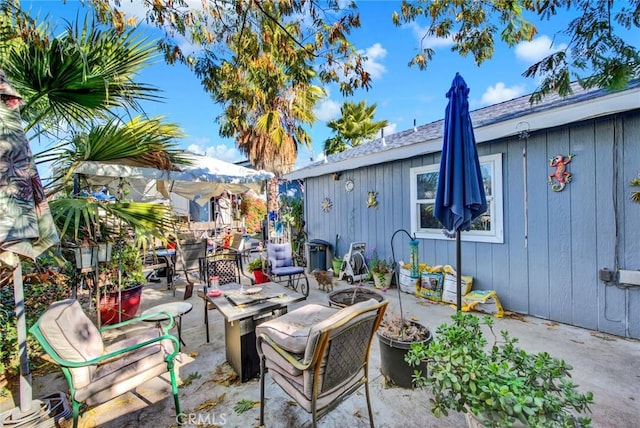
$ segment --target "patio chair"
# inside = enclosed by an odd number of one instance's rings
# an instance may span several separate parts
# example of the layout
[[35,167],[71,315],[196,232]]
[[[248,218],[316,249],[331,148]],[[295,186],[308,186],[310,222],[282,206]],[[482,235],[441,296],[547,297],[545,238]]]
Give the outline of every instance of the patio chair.
[[105,344],[102,333],[108,330],[129,325],[159,314],[155,313],[97,329],[84,312],[77,300],[69,299],[52,303],[30,330],[52,360],[60,366],[69,385],[73,417],[73,427],[77,428],[80,405],[92,406],[103,403],[134,389],[149,380],[169,371],[176,415],[181,414],[174,364],[179,347],[177,338],[167,333],[173,325],[173,318],[164,311],[169,321],[162,329],[147,327],[131,336],[111,344]]
[[285,285],[297,291],[300,286],[300,292],[306,296],[309,294],[309,281],[304,267],[296,266],[293,257],[291,243],[288,242],[280,244],[272,243],[267,244],[267,274],[272,282],[285,282]]
[[[374,427],[368,382],[369,360],[372,341],[384,314],[388,301],[378,302],[375,298],[340,309],[314,304],[308,304],[282,316],[265,322],[256,327],[258,353],[260,357],[260,404],[260,426],[264,426],[265,392],[265,374],[270,373],[273,380],[278,385],[307,412],[312,414],[312,426],[316,428],[317,420],[364,384],[370,425]],[[285,403],[284,399],[271,402]]]
[[198,272],[199,279],[202,281],[201,260],[205,258],[207,250],[207,243],[206,239],[194,239],[184,240],[180,239],[177,242],[175,267],[174,272],[183,272],[187,283],[185,290],[184,298],[185,300],[192,296],[194,285],[190,278],[189,273],[192,272]]
[[210,342],[208,311],[215,308],[207,299],[212,276],[217,276],[221,285],[232,283],[242,283],[242,281],[248,282],[253,286],[254,280],[243,272],[240,263],[239,255],[229,253],[227,254],[218,254],[206,257],[203,261],[203,267],[205,278],[204,285],[202,290],[197,291],[197,295],[204,300],[204,321],[206,332],[206,342]]

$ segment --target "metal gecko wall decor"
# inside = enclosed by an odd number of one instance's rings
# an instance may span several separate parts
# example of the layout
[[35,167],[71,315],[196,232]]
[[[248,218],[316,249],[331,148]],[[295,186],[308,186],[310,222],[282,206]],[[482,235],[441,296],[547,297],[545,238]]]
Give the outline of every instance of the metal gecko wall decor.
[[548,179],[548,183],[551,184],[551,190],[557,192],[563,191],[567,184],[572,180],[572,174],[567,171],[567,165],[571,162],[574,155],[570,154],[566,156],[562,155],[557,155],[550,159],[549,167],[555,168],[554,173],[549,175]]

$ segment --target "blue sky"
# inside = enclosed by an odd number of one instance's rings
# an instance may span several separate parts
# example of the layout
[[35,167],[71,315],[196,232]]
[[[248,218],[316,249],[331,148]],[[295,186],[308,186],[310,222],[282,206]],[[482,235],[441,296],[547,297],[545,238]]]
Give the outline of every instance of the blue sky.
[[[369,104],[377,103],[376,120],[386,119],[389,123],[384,135],[412,128],[415,119],[418,126],[443,118],[447,100],[445,95],[456,72],[462,74],[470,89],[470,106],[474,109],[511,99],[532,92],[536,87],[536,81],[521,76],[527,67],[562,46],[567,37],[559,32],[564,29],[568,20],[566,14],[549,21],[533,20],[539,32],[531,43],[524,43],[510,49],[501,42],[497,43],[493,58],[478,67],[471,57],[464,58],[450,51],[450,43],[442,40],[425,40],[437,53],[425,72],[407,65],[419,47],[424,31],[420,26],[423,22],[396,28],[391,21],[391,13],[399,10],[400,1],[367,0],[357,2],[361,17],[362,28],[354,30],[351,42],[369,58],[366,66],[373,78],[373,89],[357,91],[349,100],[356,102],[364,100]],[[168,66],[159,56],[157,62],[143,71],[139,80],[156,86],[163,90],[164,103],[144,103],[144,109],[150,116],[163,115],[170,121],[181,126],[187,135],[180,143],[183,148],[229,161],[236,161],[244,159],[232,140],[220,138],[215,118],[222,111],[203,89],[195,76],[183,65]],[[313,143],[311,148],[300,147],[297,166],[321,159],[323,142],[332,135],[325,123],[339,116],[341,104],[344,100],[336,86],[327,86],[328,97],[318,105],[315,112],[318,120],[309,130]],[[60,31],[64,28],[63,18],[74,18],[80,6],[79,1],[69,0],[65,4],[60,0],[21,1],[23,9],[32,10],[32,15],[50,14]],[[138,0],[122,0],[125,11],[135,13],[141,10]],[[201,0],[189,0],[198,5]]]

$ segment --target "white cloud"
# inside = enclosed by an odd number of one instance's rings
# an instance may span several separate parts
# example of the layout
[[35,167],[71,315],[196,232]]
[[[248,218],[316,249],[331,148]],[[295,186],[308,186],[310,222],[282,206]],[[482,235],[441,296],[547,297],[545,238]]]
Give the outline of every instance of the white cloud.
[[327,122],[339,116],[340,112],[341,104],[328,98],[318,104],[313,110],[314,115],[315,115],[318,121]]
[[358,51],[362,54],[367,57],[363,64],[363,68],[370,73],[373,80],[380,78],[386,71],[386,67],[379,61],[385,58],[387,54],[387,50],[379,43],[376,43],[371,46],[363,51]]
[[208,156],[229,162],[235,162],[246,159],[246,157],[240,153],[238,149],[224,144],[208,145],[208,139],[197,143],[192,144],[187,147],[187,151]]
[[507,87],[503,82],[498,82],[493,86],[489,86],[485,91],[482,96],[481,103],[484,104],[490,105],[513,99],[523,94],[526,88],[522,85],[518,86]]
[[552,39],[545,35],[535,38],[529,42],[522,42],[516,45],[515,52],[517,58],[528,63],[534,63],[539,61],[551,54],[567,48],[566,43],[561,43],[555,46]]
[[415,22],[411,22],[403,25],[403,28],[407,28],[411,29],[421,49],[430,48],[434,49],[442,47],[447,47],[453,45],[453,40],[451,35],[445,38],[440,38],[433,36],[426,36],[428,31],[428,27],[423,27]]

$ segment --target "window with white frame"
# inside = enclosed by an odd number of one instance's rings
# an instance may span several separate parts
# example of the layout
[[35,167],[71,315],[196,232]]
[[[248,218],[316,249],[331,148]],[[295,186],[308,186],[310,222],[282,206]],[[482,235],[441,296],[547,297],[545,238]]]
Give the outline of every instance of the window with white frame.
[[[502,153],[492,155],[480,156],[479,158],[488,208],[486,212],[478,217],[472,222],[470,231],[461,234],[461,239],[467,241],[499,243],[504,243],[503,232],[502,162]],[[442,232],[443,227],[433,213],[435,204],[440,164],[435,164],[410,169],[411,182],[410,189],[412,207],[411,212],[411,218],[412,230],[418,238],[433,239],[448,239]]]

